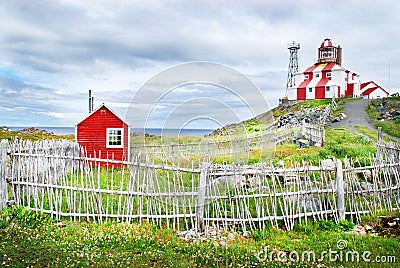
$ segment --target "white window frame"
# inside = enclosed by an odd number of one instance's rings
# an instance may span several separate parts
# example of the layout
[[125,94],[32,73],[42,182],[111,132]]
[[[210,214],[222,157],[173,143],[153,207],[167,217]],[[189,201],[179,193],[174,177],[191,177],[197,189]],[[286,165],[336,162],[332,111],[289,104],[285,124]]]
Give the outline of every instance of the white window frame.
[[308,80],[309,79],[309,75],[307,74],[304,75],[304,80]]
[[[106,148],[123,148],[124,146],[124,128],[107,128],[106,131]],[[121,144],[119,145],[110,145],[110,131],[121,131]]]
[[317,72],[315,76],[317,77],[315,78],[317,78],[321,77],[320,76],[319,72],[318,74]]
[[326,77],[332,77],[332,73],[331,72],[327,72],[326,75]]
[[326,92],[330,92],[330,86],[326,86],[325,90],[326,88]]
[[309,93],[312,93],[313,92],[313,88],[311,87],[309,87],[308,90]]

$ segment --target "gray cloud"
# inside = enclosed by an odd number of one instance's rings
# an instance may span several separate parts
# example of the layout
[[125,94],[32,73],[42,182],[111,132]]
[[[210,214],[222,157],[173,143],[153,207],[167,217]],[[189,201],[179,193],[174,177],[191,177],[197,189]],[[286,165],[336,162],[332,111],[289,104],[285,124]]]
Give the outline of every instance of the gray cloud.
[[[391,73],[390,88],[399,90],[400,82],[396,79],[400,74],[400,50],[397,45],[400,41],[399,3],[391,1],[313,1],[210,1],[193,2],[181,1],[153,1],[149,3],[142,1],[96,1],[62,0],[28,1],[17,0],[3,2],[0,8],[1,22],[0,27],[0,65],[1,121],[7,125],[25,124],[72,125],[84,117],[87,109],[86,101],[88,89],[93,89],[96,103],[107,102],[122,115],[133,95],[144,82],[169,66],[189,61],[213,61],[231,66],[250,77],[259,87],[271,106],[275,106],[278,98],[283,96],[288,62],[287,43],[294,40],[302,44],[299,52],[300,70],[315,63],[317,48],[325,37],[331,37],[334,42],[342,44],[344,66],[360,74],[363,81],[374,80],[384,87],[389,88],[389,61]],[[196,92],[183,92],[187,95]]]

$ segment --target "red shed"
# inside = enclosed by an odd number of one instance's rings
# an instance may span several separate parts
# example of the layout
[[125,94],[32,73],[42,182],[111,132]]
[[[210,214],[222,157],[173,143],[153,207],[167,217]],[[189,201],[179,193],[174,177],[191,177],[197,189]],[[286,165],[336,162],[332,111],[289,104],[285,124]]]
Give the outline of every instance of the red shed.
[[101,152],[100,158],[105,159],[108,157],[108,159],[123,160],[129,160],[130,136],[130,130],[128,125],[110,109],[103,104],[98,108],[96,109],[80,122],[76,126],[76,131],[75,136],[78,143],[82,146],[86,148],[87,154],[89,156],[99,158],[99,152]]

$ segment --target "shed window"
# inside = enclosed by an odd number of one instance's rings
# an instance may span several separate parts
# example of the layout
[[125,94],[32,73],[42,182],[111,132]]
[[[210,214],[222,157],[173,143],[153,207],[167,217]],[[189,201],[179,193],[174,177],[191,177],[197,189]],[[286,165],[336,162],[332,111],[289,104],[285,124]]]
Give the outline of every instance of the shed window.
[[107,148],[123,148],[123,135],[124,129],[122,128],[107,128]]
[[308,88],[310,93],[311,92],[313,91],[313,88],[312,87]]
[[326,77],[331,77],[332,73],[331,72],[327,72],[326,75]]
[[316,74],[317,79],[320,75],[318,74]]
[[304,80],[308,80],[309,79],[309,75],[307,74],[304,75]]
[[326,86],[326,92],[329,92],[330,91],[330,87],[328,86]]

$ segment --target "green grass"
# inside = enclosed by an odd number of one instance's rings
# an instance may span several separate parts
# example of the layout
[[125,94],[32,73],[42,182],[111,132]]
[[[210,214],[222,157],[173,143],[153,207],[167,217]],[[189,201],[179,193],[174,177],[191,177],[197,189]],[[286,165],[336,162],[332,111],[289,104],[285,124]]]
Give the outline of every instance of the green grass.
[[[247,238],[233,232],[234,239],[228,239],[225,245],[221,243],[221,237],[227,238],[227,233],[221,233],[217,241],[188,242],[181,239],[173,231],[166,229],[158,229],[148,224],[111,223],[105,224],[51,220],[48,216],[31,212],[19,207],[3,209],[0,213],[0,263],[2,267],[191,267],[258,267],[262,266],[273,267],[329,267],[335,266],[350,267],[371,267],[371,263],[363,261],[357,262],[347,262],[338,258],[329,260],[328,252],[344,254],[348,251],[362,253],[369,250],[372,254],[369,259],[374,260],[376,256],[394,256],[398,263],[400,259],[400,239],[395,237],[383,237],[361,236],[344,232],[352,227],[351,222],[345,221],[335,224],[330,221],[310,222],[295,226],[293,231],[287,232],[270,227],[251,233]],[[287,262],[290,255],[296,260],[296,252],[301,257],[303,252],[313,252],[316,256],[316,262],[301,261]],[[337,245],[340,240],[346,241],[347,247],[341,251]],[[394,267],[397,263],[388,263],[378,267]],[[281,258],[286,254],[286,262],[278,261],[278,253]]]
[[[367,136],[372,139],[372,140],[376,142],[377,141],[377,137],[378,135],[376,130],[372,130],[364,126],[355,126],[354,128],[359,132]],[[386,137],[382,136],[384,137],[382,137],[384,141],[390,141],[390,139]]]
[[376,122],[375,125],[376,128],[381,127],[383,132],[384,132],[394,137],[399,138],[400,138],[400,119],[393,121],[388,121]]
[[375,141],[377,141],[377,131],[373,130],[370,129],[364,126],[355,126],[354,128],[359,132],[365,135]]
[[168,144],[172,144],[193,143],[197,143],[201,141],[202,139],[201,137],[187,136],[174,137],[172,136],[162,136],[164,137],[158,136],[150,136],[148,137],[142,136],[131,137],[131,145],[149,145]]

